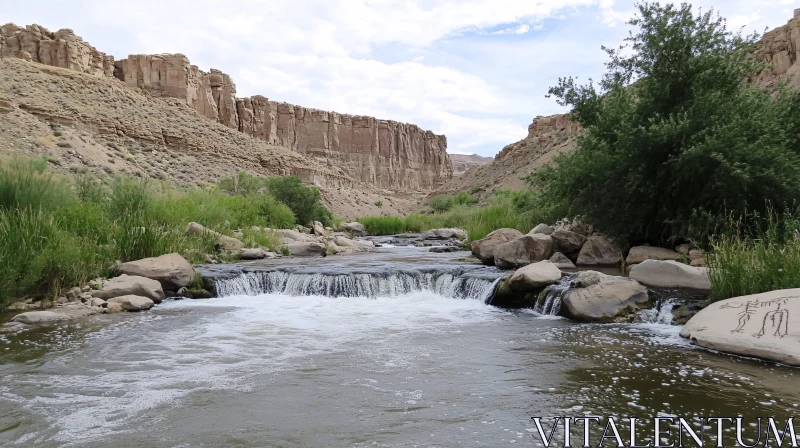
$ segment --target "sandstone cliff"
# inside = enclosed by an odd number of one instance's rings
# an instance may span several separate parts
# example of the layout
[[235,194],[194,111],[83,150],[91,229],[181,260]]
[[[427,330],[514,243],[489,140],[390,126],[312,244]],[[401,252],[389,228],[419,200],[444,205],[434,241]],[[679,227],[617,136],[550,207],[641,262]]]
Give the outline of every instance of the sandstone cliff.
[[800,76],[796,76],[800,70],[800,64],[798,64],[798,56],[800,56],[800,9],[795,9],[793,18],[785,25],[767,32],[757,44],[753,54],[760,60],[768,64],[767,68],[751,77],[751,81],[766,87],[771,87],[784,80],[790,85],[796,87],[800,86]]
[[522,179],[536,169],[550,163],[557,154],[575,149],[574,137],[580,132],[580,125],[569,120],[569,116],[565,114],[549,116],[537,116],[529,126],[527,137],[502,149],[490,164],[473,167],[461,176],[455,177],[440,188],[439,193],[452,193],[464,191],[479,191],[482,196],[500,189],[524,189],[526,185]]
[[11,23],[0,27],[0,55],[64,68],[103,77],[116,78],[133,87],[141,89],[156,97],[177,99],[202,116],[270,144],[283,146],[313,157],[324,165],[339,168],[351,177],[375,186],[395,190],[431,190],[452,178],[452,165],[446,153],[447,142],[444,136],[425,131],[414,125],[362,116],[353,116],[270,101],[265,97],[237,98],[235,84],[229,75],[215,69],[205,72],[190,63],[187,56],[180,54],[136,55],[117,61],[84,42],[70,30],[62,30],[52,33],[37,25],[21,28]]

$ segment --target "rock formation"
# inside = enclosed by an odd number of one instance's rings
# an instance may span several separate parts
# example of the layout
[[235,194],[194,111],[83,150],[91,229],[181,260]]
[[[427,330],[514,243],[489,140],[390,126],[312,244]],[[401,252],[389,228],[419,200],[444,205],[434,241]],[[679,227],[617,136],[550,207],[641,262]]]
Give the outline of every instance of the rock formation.
[[751,81],[766,87],[773,87],[779,82],[785,80],[792,86],[800,86],[800,77],[796,76],[800,70],[798,59],[800,52],[800,9],[796,9],[793,17],[787,24],[767,32],[757,44],[754,53],[755,57],[769,66],[752,77]]
[[453,167],[453,178],[462,175],[471,168],[473,167],[485,165],[491,163],[494,159],[491,157],[484,157],[474,154],[449,154]]
[[0,26],[0,56],[17,58],[105,77],[115,77],[130,86],[141,89],[156,97],[176,99],[201,115],[273,145],[280,145],[315,158],[325,165],[338,168],[351,177],[375,186],[395,190],[431,190],[452,178],[452,164],[446,152],[447,142],[445,136],[422,130],[415,125],[363,116],[355,116],[307,108],[269,100],[259,95],[247,98],[236,98],[236,87],[230,76],[216,69],[205,72],[190,63],[187,56],[180,54],[132,55],[115,63],[114,58],[98,51],[67,29],[51,32],[37,25],[22,28],[12,24]]

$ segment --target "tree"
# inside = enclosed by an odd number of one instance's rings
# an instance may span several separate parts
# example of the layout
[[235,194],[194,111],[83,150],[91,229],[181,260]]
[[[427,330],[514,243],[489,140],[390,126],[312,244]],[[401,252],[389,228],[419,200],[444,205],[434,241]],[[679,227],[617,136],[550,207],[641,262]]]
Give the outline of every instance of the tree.
[[278,200],[291,208],[295,215],[298,224],[309,225],[316,220],[327,226],[331,226],[333,218],[331,213],[321,202],[320,191],[316,188],[303,185],[301,179],[295,176],[287,176],[285,177],[274,177],[268,178],[266,182],[268,191]]
[[556,164],[529,175],[528,181],[539,188],[547,206],[572,216],[580,216],[624,243],[640,242],[663,243],[670,240],[705,239],[727,215],[765,212],[770,205],[777,209],[791,208],[800,197],[800,94],[780,87],[774,93],[745,82],[761,65],[750,54],[757,35],[746,36],[728,31],[724,20],[712,11],[694,15],[691,6],[641,2],[637,4],[638,14],[627,23],[635,28],[619,49],[602,48],[608,53],[607,71],[596,88],[592,82],[579,86],[574,78],[562,78],[549,92],[560,104],[573,107],[571,118],[581,124],[585,130],[577,139],[577,150],[556,158]]

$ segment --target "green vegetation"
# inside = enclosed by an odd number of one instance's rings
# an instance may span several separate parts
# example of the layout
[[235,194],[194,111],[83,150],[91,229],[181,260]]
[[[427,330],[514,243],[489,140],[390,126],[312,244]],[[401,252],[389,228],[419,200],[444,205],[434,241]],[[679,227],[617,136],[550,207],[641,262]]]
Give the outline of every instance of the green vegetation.
[[763,218],[752,215],[745,220],[741,219],[732,220],[729,225],[729,230],[718,236],[712,238],[710,244],[711,249],[706,255],[712,287],[711,298],[715,300],[776,290],[800,287],[800,236],[798,232],[800,221],[795,213],[778,214],[770,212]]
[[542,216],[528,209],[531,198],[534,193],[525,191],[499,191],[482,206],[475,206],[478,200],[471,200],[453,205],[445,211],[431,214],[413,214],[405,218],[397,217],[367,217],[357,220],[365,225],[368,233],[372,235],[389,235],[407,232],[420,232],[434,228],[451,227],[463,228],[468,231],[470,240],[476,240],[482,238],[492,231],[501,228],[515,228],[526,233],[537,224],[541,222]]
[[[224,181],[219,189],[200,189],[180,190],[164,184],[122,177],[100,179],[83,173],[71,179],[50,173],[44,160],[15,160],[0,164],[0,309],[14,299],[29,296],[46,299],[56,298],[62,289],[81,284],[92,278],[106,275],[116,260],[126,261],[178,252],[194,263],[205,262],[205,254],[214,252],[214,237],[185,235],[186,224],[193,221],[232,237],[234,229],[242,229],[241,239],[249,247],[264,246],[276,251],[281,250],[281,240],[277,234],[251,230],[252,226],[279,228],[293,227],[296,220],[292,209],[267,192],[245,187],[230,195]],[[295,179],[274,178],[266,182],[287,198],[299,191],[307,197],[318,197],[318,190],[308,188],[309,194],[297,187]]]
[[663,244],[674,240],[694,240],[704,245],[732,214],[739,217],[751,212],[765,218],[767,203],[782,211],[800,200],[800,92],[778,87],[774,92],[743,82],[761,66],[749,55],[757,36],[744,36],[727,31],[725,22],[711,11],[694,16],[690,5],[638,3],[638,15],[629,22],[635,29],[620,50],[608,49],[607,72],[596,87],[592,82],[579,86],[572,77],[563,79],[549,91],[561,104],[574,107],[572,117],[585,128],[577,141],[577,150],[557,157],[555,166],[534,172],[528,179],[541,193],[535,207],[553,217],[578,216],[616,238],[618,242]]
[[441,195],[433,197],[429,202],[429,206],[436,212],[446,212],[458,206],[465,205],[473,205],[478,203],[478,199],[467,193],[462,192],[456,195]]
[[334,218],[332,214],[321,202],[320,193],[317,188],[305,186],[299,177],[293,176],[264,178],[250,175],[241,171],[235,178],[226,178],[221,180],[219,184],[220,190],[234,195],[251,196],[256,194],[269,195],[291,208],[297,224],[309,226],[315,221],[319,221],[325,226],[333,226]]

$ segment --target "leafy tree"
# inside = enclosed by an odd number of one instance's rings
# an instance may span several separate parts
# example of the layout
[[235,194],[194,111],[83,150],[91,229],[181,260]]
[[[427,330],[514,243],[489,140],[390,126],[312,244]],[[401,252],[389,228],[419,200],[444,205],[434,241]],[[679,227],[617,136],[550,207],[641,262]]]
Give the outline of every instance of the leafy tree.
[[800,197],[800,94],[780,87],[773,92],[748,84],[746,79],[762,67],[750,54],[757,35],[746,36],[728,31],[724,20],[712,11],[693,14],[691,6],[640,2],[637,15],[627,23],[635,28],[619,49],[602,48],[608,53],[607,72],[596,87],[592,82],[579,86],[573,78],[563,78],[549,92],[560,104],[573,107],[572,118],[585,128],[577,140],[577,150],[557,157],[555,166],[544,168],[527,177],[529,182],[540,188],[543,206],[584,218],[624,242],[662,243],[671,239],[704,239],[731,214],[765,213],[769,204],[779,210],[793,206]]
[[290,207],[294,213],[298,224],[309,225],[315,220],[320,221],[323,225],[330,226],[333,220],[332,214],[321,202],[320,192],[317,188],[305,186],[299,177],[293,176],[285,177],[270,177],[266,181],[268,191],[279,201]]

